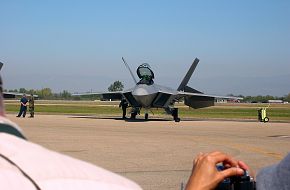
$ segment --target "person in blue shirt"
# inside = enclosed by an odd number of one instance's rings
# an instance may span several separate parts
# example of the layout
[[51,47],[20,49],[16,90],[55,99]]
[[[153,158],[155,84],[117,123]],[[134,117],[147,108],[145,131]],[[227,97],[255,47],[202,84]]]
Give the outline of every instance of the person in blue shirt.
[[25,94],[23,94],[23,96],[20,101],[21,105],[20,104],[20,109],[19,114],[15,117],[21,117],[22,114],[24,118],[25,117],[27,109],[27,103],[28,101]]

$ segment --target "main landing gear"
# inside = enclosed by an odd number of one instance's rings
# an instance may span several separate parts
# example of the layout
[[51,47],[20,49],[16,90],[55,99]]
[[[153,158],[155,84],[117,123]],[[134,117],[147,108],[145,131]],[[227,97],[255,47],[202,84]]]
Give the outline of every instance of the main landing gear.
[[145,113],[145,119],[147,122],[149,114],[147,113]]
[[165,110],[167,113],[172,115],[175,122],[180,122],[180,118],[178,116],[178,108],[171,108],[167,107],[166,109],[165,107]]
[[173,108],[172,111],[172,115],[175,122],[180,122],[180,118],[178,116],[178,108]]

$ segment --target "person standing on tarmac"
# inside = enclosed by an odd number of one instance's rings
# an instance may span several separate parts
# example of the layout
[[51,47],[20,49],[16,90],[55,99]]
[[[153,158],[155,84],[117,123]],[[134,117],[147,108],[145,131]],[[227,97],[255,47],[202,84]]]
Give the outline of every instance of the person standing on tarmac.
[[120,103],[119,106],[120,107],[122,107],[123,114],[122,118],[125,119],[126,117],[126,110],[128,106],[128,103],[125,98],[123,98]]
[[27,109],[27,103],[28,101],[25,94],[23,94],[23,96],[20,101],[21,102],[19,114],[15,117],[21,117],[22,113],[24,118],[25,117]]
[[32,93],[29,99],[29,106],[30,118],[33,118],[34,116],[34,97]]

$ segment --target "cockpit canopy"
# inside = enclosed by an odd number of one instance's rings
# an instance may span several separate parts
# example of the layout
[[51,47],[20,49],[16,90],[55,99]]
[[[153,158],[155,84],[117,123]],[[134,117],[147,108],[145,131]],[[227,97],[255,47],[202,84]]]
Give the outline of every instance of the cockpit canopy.
[[140,84],[145,84],[150,85],[154,83],[153,81],[154,77],[154,73],[153,72],[150,68],[150,65],[146,63],[144,63],[140,65],[137,69],[137,74],[140,79],[141,80],[137,83]]

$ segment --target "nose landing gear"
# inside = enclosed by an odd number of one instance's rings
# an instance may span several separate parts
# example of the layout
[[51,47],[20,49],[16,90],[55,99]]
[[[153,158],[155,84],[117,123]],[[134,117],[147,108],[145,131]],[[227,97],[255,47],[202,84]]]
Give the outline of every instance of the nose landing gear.
[[131,111],[131,117],[129,118],[134,119],[136,119],[137,114],[140,114],[140,108],[136,107],[133,107]]

